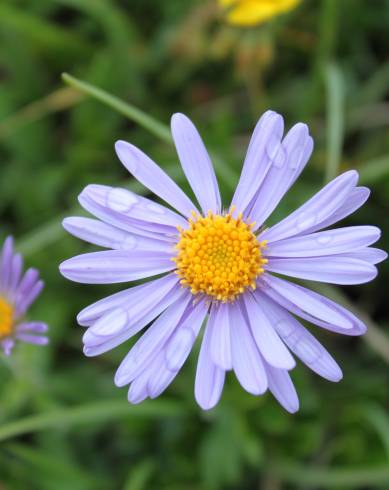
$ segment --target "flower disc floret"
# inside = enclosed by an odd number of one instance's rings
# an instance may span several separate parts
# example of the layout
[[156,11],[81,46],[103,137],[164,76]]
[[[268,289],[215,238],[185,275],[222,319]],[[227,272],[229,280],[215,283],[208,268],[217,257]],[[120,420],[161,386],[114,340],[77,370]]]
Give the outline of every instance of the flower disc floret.
[[0,339],[6,337],[12,333],[13,319],[13,309],[11,305],[7,301],[0,297]]
[[257,277],[264,272],[263,266],[268,261],[262,257],[262,251],[266,242],[259,242],[252,231],[252,225],[245,223],[240,215],[235,219],[231,213],[224,215],[219,215],[209,212],[205,218],[193,212],[193,219],[189,220],[190,225],[188,230],[180,229],[180,239],[177,245],[178,254],[174,259],[177,265],[177,273],[181,278],[181,284],[189,288],[193,294],[202,293],[223,302],[232,301],[248,287],[255,289]]

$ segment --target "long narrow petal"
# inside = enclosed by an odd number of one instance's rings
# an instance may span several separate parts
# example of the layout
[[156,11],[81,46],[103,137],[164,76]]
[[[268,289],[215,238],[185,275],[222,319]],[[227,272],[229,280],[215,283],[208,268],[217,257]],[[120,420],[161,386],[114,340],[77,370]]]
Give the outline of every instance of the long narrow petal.
[[65,261],[60,266],[60,270],[63,276],[76,282],[94,284],[102,284],[126,282],[144,278],[156,275],[173,270],[175,266],[167,253],[144,252],[139,250],[127,251],[113,251],[109,250],[79,255]]
[[147,368],[143,373],[136,378],[129,386],[127,400],[132,404],[138,404],[145,400],[149,395],[147,385],[149,375],[149,371]]
[[251,294],[244,294],[244,302],[252,333],[258,348],[267,363],[277,368],[290,370],[295,367],[295,362],[292,356],[282,341],[273,327],[273,323],[263,311],[258,303]]
[[192,211],[197,209],[195,206],[179,187],[163,170],[145,154],[140,150],[134,146],[124,141],[118,141],[115,145],[116,152],[122,163],[133,176],[146,187],[178,211],[185,216],[189,217]]
[[18,317],[22,316],[36,299],[41,292],[44,286],[43,281],[39,280],[23,295],[18,297],[16,300],[15,316]]
[[48,325],[42,322],[24,322],[19,324],[18,324],[16,328],[16,332],[21,333],[25,332],[44,333],[48,331]]
[[232,369],[231,347],[231,339],[229,313],[228,315],[229,308],[227,304],[220,303],[222,304],[212,306],[209,321],[211,325],[212,336],[210,343],[211,356],[214,363],[218,366],[225,370],[229,370]]
[[46,345],[50,342],[49,341],[48,337],[44,336],[36,335],[32,335],[24,333],[19,333],[17,334],[16,335],[16,339],[20,340],[27,343],[38,345]]
[[23,259],[21,255],[22,254],[15,254],[12,258],[11,272],[11,276],[9,282],[9,291],[12,297],[15,293],[19,284],[23,267]]
[[130,225],[152,232],[159,233],[170,233],[175,234],[177,230],[177,226],[187,227],[187,220],[173,211],[150,200],[129,191],[125,189],[93,184],[85,187],[79,197],[80,203],[93,214],[96,206],[109,213],[119,217]]
[[208,310],[207,301],[203,300],[195,305],[194,305],[193,309],[182,323],[180,323],[177,329],[167,343],[165,351],[165,357],[167,369],[176,373],[180,369],[188,356],[197,337]]
[[92,193],[84,189],[78,197],[78,199],[82,207],[93,215],[106,223],[135,235],[139,235],[156,239],[171,241],[171,236],[173,233],[173,228],[169,226],[163,225],[146,223],[146,222],[134,219],[107,206],[106,203],[98,201]]
[[0,292],[7,292],[11,278],[12,267],[13,249],[13,238],[10,236],[8,236],[5,241],[2,250],[0,262]]
[[262,281],[267,285],[263,289],[260,285],[259,289],[268,294],[274,299],[274,292],[297,306],[297,307],[320,320],[327,321],[331,318],[331,323],[343,329],[347,329],[352,328],[353,324],[349,321],[348,316],[344,315],[343,312],[339,312],[335,304],[323,296],[301,286],[271,275],[267,274],[262,276]]
[[172,372],[165,368],[165,354],[164,349],[161,349],[143,372],[131,383],[129,393],[133,388],[134,385],[140,382],[144,384],[143,389],[150,398],[155,398],[165,390],[177,374],[177,372]]
[[103,315],[90,327],[85,335],[84,341],[91,335],[101,337],[116,335],[136,325],[141,318],[167,295],[173,290],[174,286],[178,287],[174,276],[165,281],[158,280],[148,287],[142,287],[131,294],[127,294],[126,300],[121,302],[120,305]]
[[[307,321],[323,328],[327,330],[345,335],[354,336],[363,335],[367,329],[365,324],[349,311],[340,305],[327,298],[305,288],[289,283],[289,285],[296,286],[301,290],[301,294],[303,301],[299,302],[291,296],[287,299],[288,295],[281,294],[272,288],[263,288],[261,291],[282,307],[294,314]],[[309,297],[312,297],[312,307],[316,309],[315,313],[318,317],[308,313],[310,304]],[[321,301],[323,307],[326,306],[329,312],[327,316],[324,316],[325,308],[320,314],[320,305],[314,304]],[[339,326],[339,316],[342,318],[345,326]]]
[[267,266],[267,270],[289,276],[304,279],[329,283],[346,285],[349,284],[359,284],[368,282],[375,278],[377,274],[376,267],[366,262],[357,259],[333,256],[327,256],[323,257],[280,259],[270,258]]
[[293,413],[297,412],[299,408],[299,401],[297,393],[293,383],[287,370],[275,368],[267,364],[266,369],[270,391],[277,400],[288,412]]
[[132,250],[136,249],[146,251],[173,253],[174,242],[173,238],[170,243],[165,240],[161,240],[138,235],[132,234],[103,222],[99,220],[82,217],[71,217],[63,219],[63,227],[71,234],[85,241],[102,247],[119,250]]
[[262,115],[255,128],[248,148],[241,175],[231,204],[235,206],[238,212],[244,212],[265,178],[267,173],[277,154],[274,149],[279,148],[284,128],[283,118],[278,114],[269,110]]
[[313,140],[309,135],[307,126],[301,123],[294,126],[288,133],[280,145],[274,148],[274,154],[273,163],[257,193],[256,199],[249,214],[249,220],[255,222],[254,230],[258,229],[274,210],[284,195],[293,184],[304,168],[313,150]]
[[177,325],[176,329],[166,343],[159,346],[159,351],[155,353],[153,359],[150,358],[147,367],[132,381],[128,397],[129,401],[133,403],[138,403],[147,396],[154,398],[160,395],[168,386],[176,376],[186,360],[192,348],[206,314],[208,307],[205,300],[195,305],[183,322]]
[[83,326],[88,326],[107,313],[121,306],[124,306],[129,309],[136,308],[140,303],[149,298],[156,303],[178,283],[179,279],[176,274],[171,273],[157,279],[152,280],[140,285],[129,288],[104,298],[92,304],[85,308],[78,314],[77,319],[78,323]]
[[313,225],[307,229],[302,232],[305,234],[312,233],[321,229],[326,228],[342,220],[353,213],[357,210],[366,202],[369,197],[370,193],[369,189],[365,187],[354,187],[356,188],[351,188],[351,190],[342,203],[336,210],[325,219]]
[[359,259],[374,265],[384,261],[388,258],[388,254],[383,250],[372,247],[368,247],[357,251],[341,254],[341,256]]
[[320,225],[335,213],[343,204],[354,188],[358,180],[358,173],[355,171],[348,171],[334,179],[304,204],[277,224],[261,233],[260,240],[266,239],[269,243],[307,232],[322,226]]
[[223,389],[225,377],[225,371],[213,363],[211,356],[211,350],[212,325],[208,324],[206,328],[202,342],[197,366],[195,382],[195,397],[197,402],[203,410],[208,410],[212,408],[218,403]]
[[173,138],[180,161],[185,174],[203,211],[204,215],[211,211],[214,213],[219,213],[221,209],[221,200],[216,177],[211,160],[200,136],[197,130],[191,121],[184,114],[176,113],[171,120],[171,129]]
[[125,342],[140,331],[145,327],[174,303],[180,299],[185,298],[189,300],[191,296],[189,292],[180,286],[176,286],[169,294],[165,295],[163,299],[144,311],[142,316],[137,319],[136,323],[131,323],[128,328],[118,334],[107,336],[97,336],[88,333],[90,329],[88,329],[83,338],[84,346],[84,354],[89,357],[97,356],[110,350]]
[[319,232],[307,235],[280,240],[269,244],[266,250],[266,256],[279,257],[310,257],[330,255],[344,253],[351,250],[354,251],[372,244],[379,239],[381,232],[379,228],[372,226],[351,226],[349,227],[341,228]]
[[124,386],[130,382],[145,369],[149,361],[157,353],[158,349],[171,335],[180,321],[188,305],[191,298],[183,296],[167,309],[161,315],[149,328],[136,343],[121,363],[115,375],[115,384],[118,386]]
[[326,379],[336,382],[342,378],[342,371],[336,362],[323,346],[316,340],[314,336],[291,315],[263,294],[261,298],[263,306],[266,310],[275,320],[275,326],[279,334],[291,350],[298,357],[311,369],[318,374]]
[[200,303],[196,304],[192,311],[187,317],[183,323],[179,325],[167,343],[163,350],[163,358],[156,361],[154,370],[148,381],[148,390],[150,398],[155,398],[161,394],[169,385],[174,379],[182,367],[189,355],[205,318],[208,308],[207,302],[203,301]]
[[38,281],[39,277],[39,271],[34,268],[29,268],[24,274],[14,294],[16,301],[21,298],[33,288],[34,284]]
[[264,393],[268,386],[266,372],[254,339],[243,315],[239,304],[237,301],[229,306],[229,314],[231,325],[232,365],[237,378],[244,389],[250,393],[257,395]]

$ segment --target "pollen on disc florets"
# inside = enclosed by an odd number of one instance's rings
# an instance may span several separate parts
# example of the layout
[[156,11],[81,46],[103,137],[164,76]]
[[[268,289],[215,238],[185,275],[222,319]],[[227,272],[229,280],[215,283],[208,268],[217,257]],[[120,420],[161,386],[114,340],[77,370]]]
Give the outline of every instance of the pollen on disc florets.
[[223,302],[232,301],[248,287],[255,289],[257,277],[264,272],[263,266],[268,261],[262,257],[262,250],[267,242],[259,242],[252,231],[253,224],[246,224],[242,219],[241,213],[237,218],[232,217],[232,212],[222,215],[210,213],[205,217],[193,212],[193,218],[189,220],[190,228],[186,230],[179,228],[180,239],[176,246],[178,252],[176,257],[172,259],[178,264],[176,273],[180,276],[182,285],[189,288],[193,294],[202,293]]
[[13,307],[4,299],[0,297],[0,339],[6,337],[12,333],[13,319]]

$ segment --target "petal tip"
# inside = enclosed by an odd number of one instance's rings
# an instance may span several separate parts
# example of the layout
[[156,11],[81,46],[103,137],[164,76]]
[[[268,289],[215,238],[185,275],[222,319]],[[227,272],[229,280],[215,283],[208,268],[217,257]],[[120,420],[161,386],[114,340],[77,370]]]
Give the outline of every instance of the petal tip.
[[290,405],[284,407],[290,414],[294,414],[298,412],[300,407],[299,401],[297,399],[295,402],[290,404]]
[[118,370],[115,374],[114,379],[114,383],[118,388],[123,387],[127,385],[128,383],[126,380],[124,375]]

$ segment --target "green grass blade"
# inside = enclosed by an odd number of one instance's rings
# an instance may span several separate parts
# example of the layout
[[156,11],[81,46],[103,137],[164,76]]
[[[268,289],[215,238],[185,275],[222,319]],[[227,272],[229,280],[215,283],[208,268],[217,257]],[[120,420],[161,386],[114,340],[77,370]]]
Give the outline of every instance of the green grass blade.
[[150,402],[145,402],[140,405],[131,405],[126,401],[117,399],[68,408],[64,408],[41,414],[20,419],[0,426],[0,441],[25,434],[50,429],[58,429],[71,428],[82,425],[88,425],[96,423],[102,423],[122,417],[123,418],[142,417],[149,418],[174,417],[182,413],[182,407],[177,403],[165,400],[154,400]]
[[94,98],[100,101],[126,117],[137,123],[164,141],[170,143],[171,139],[169,128],[133,105],[126,103],[117,97],[95,86],[80,80],[66,73],[61,76],[65,83]]
[[327,182],[338,176],[341,159],[344,134],[344,84],[342,74],[338,66],[334,64],[330,64],[327,68],[326,73],[327,110],[326,126],[327,142],[327,157],[325,177]]

